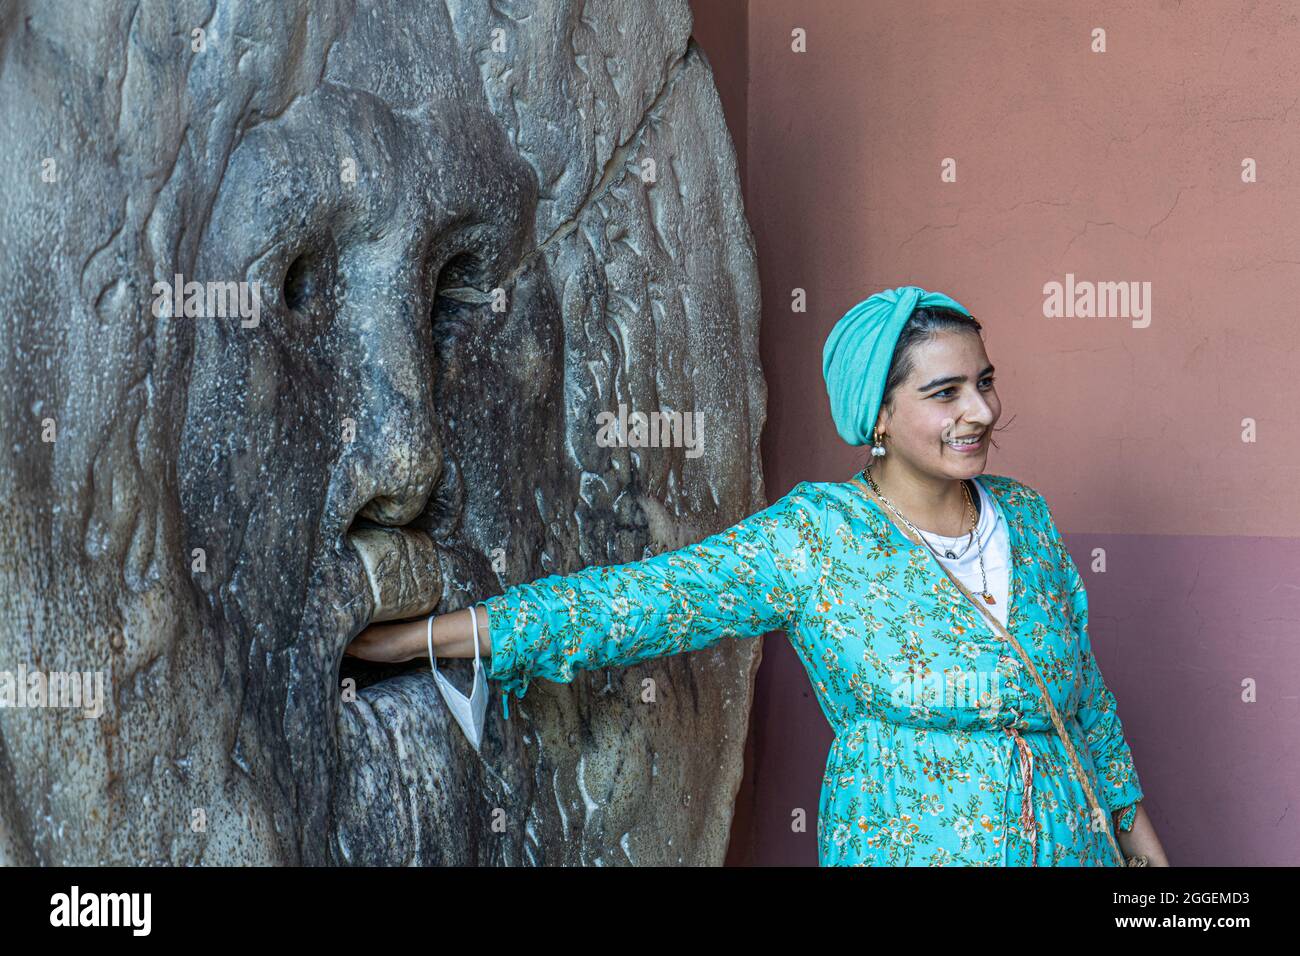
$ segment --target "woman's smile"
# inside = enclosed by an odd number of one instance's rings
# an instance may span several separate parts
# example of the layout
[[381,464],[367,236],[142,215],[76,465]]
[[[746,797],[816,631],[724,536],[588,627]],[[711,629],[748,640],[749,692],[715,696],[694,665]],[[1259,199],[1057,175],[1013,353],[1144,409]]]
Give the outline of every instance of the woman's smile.
[[970,442],[962,442],[951,440],[945,440],[943,443],[948,449],[958,454],[965,455],[976,454],[986,449],[986,443],[987,431],[981,433],[976,441]]

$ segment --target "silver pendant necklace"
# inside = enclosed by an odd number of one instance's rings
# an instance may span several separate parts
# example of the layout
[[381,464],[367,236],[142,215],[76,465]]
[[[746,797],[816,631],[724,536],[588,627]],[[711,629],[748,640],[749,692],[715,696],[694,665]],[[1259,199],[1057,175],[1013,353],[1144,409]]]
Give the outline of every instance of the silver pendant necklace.
[[[967,540],[964,547],[960,551],[955,553],[950,547],[945,547],[944,556],[952,561],[964,557],[976,539],[976,535],[978,530],[979,512],[972,503],[972,529],[965,536]],[[927,541],[937,538],[946,540],[949,536],[921,531],[919,533],[925,536]],[[964,489],[967,493],[969,502],[969,489]]]

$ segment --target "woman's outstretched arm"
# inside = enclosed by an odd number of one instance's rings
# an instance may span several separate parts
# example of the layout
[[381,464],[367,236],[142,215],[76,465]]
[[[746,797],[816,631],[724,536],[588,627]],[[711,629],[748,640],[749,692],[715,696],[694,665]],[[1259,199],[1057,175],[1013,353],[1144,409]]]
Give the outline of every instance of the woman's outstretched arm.
[[578,671],[629,666],[655,658],[704,649],[728,638],[747,638],[797,626],[810,589],[803,572],[812,566],[820,540],[820,513],[811,484],[803,481],[783,498],[728,528],[690,545],[643,560],[615,566],[592,566],[568,575],[553,575],[507,588],[501,595],[485,600],[493,646],[491,677],[521,698],[534,677],[567,684]]
[[[806,588],[792,582],[814,556],[820,522],[808,483],[801,483],[781,500],[698,543],[640,561],[614,566],[592,566],[567,575],[553,575],[507,588],[503,594],[476,603],[481,654],[491,656],[490,676],[521,698],[534,677],[560,682],[572,681],[576,671],[639,663],[652,658],[705,648],[724,638],[757,636],[789,626],[803,605]],[[348,648],[347,653],[372,660],[403,661],[425,656],[425,620],[369,627]],[[473,657],[469,610],[464,609],[434,619],[433,642],[436,657]]]

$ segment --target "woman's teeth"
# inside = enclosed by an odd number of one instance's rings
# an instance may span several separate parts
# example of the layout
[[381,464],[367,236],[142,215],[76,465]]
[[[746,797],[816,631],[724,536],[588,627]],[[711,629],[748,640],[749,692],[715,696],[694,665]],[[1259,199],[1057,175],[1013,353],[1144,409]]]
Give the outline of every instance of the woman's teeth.
[[974,438],[963,440],[946,440],[945,443],[951,447],[960,450],[971,449],[979,446],[982,442],[983,434]]

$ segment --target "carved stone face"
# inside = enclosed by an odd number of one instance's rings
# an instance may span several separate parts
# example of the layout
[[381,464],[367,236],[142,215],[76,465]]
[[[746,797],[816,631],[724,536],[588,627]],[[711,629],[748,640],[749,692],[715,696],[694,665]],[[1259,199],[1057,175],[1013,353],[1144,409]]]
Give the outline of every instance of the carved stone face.
[[[508,584],[685,545],[763,505],[757,448],[765,392],[757,363],[757,280],[729,142],[707,64],[688,43],[689,13],[683,4],[604,3],[578,17],[568,2],[429,5],[412,0],[405,15],[346,4],[221,4],[210,22],[187,24],[175,10],[104,11],[96,63],[65,64],[51,54],[67,24],[18,3],[6,16],[2,98],[16,104],[3,146],[15,157],[0,185],[15,214],[0,220],[0,299],[5,327],[5,521],[0,669],[96,671],[104,678],[104,714],[91,720],[55,707],[0,708],[0,863],[718,863],[724,852],[747,715],[722,699],[746,700],[757,641],[640,665],[613,695],[600,674],[566,685],[536,684],[503,722],[495,685],[483,753],[470,749],[436,691],[425,661],[386,670],[341,663],[343,648],[368,622],[455,610]],[[691,408],[709,424],[704,449],[602,447],[597,413]],[[175,276],[205,292],[240,283],[241,315],[186,314]],[[655,677],[661,700],[693,681],[703,692],[658,708],[639,702],[637,675]],[[470,662],[442,665],[467,689]],[[175,41],[201,27],[201,51]]]

